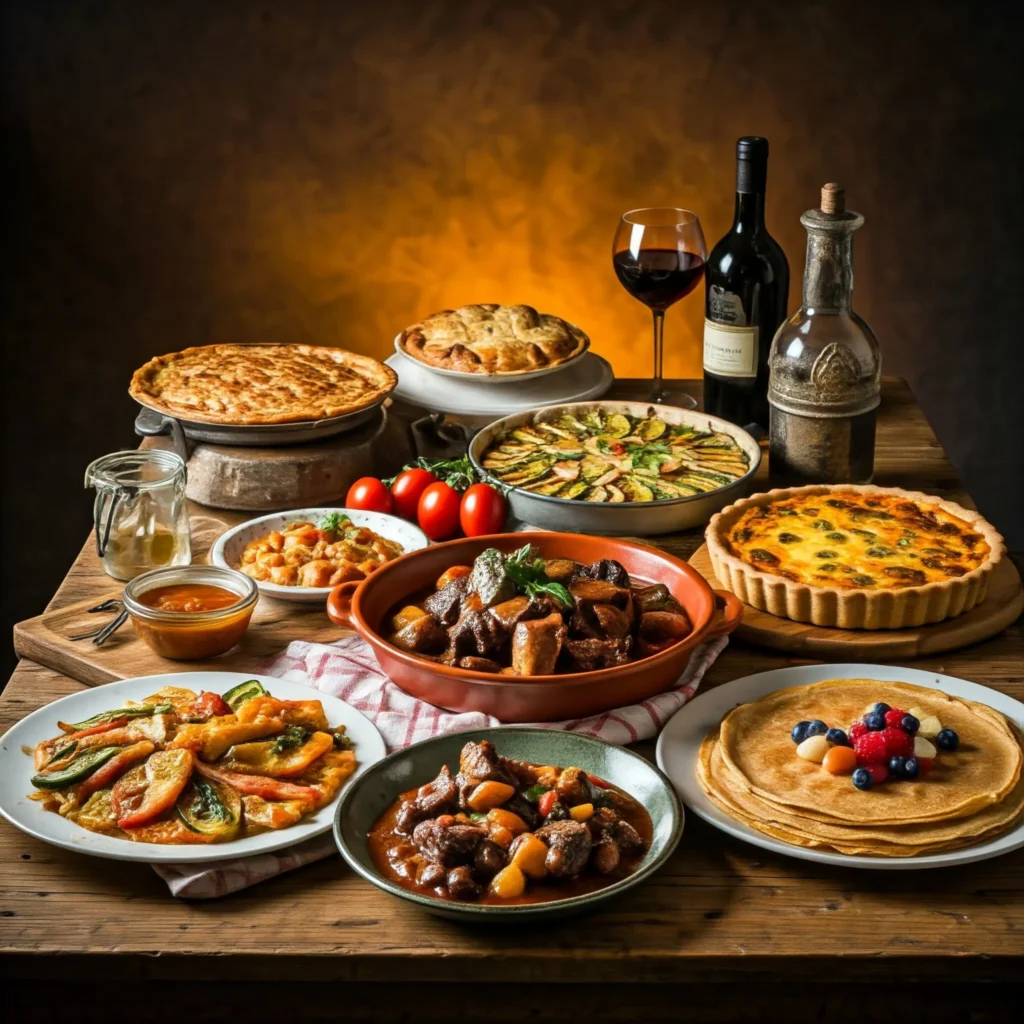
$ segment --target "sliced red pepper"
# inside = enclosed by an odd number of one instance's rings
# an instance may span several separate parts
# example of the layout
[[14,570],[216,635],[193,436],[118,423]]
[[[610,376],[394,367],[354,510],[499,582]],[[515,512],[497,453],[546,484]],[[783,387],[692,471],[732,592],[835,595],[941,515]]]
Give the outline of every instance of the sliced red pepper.
[[587,777],[592,784],[601,789],[607,790],[611,788],[609,783],[599,778],[587,773]]
[[224,783],[243,793],[260,796],[265,799],[278,800],[294,799],[314,801],[318,794],[315,788],[285,782],[270,777],[225,771],[197,761],[196,770],[205,777]]
[[127,768],[148,756],[155,750],[155,745],[149,741],[141,741],[123,749],[78,786],[78,793],[80,797],[84,798],[99,790],[104,788],[118,778]]
[[220,695],[212,692],[204,691],[189,705],[189,717],[207,719],[212,717],[229,715],[233,713],[231,708]]
[[550,813],[552,808],[558,799],[557,793],[553,790],[549,790],[539,799],[537,807],[541,816],[546,818]]
[[[93,735],[108,732],[126,725],[128,721],[127,717],[116,718],[82,730],[70,732],[59,738],[63,741],[67,741],[79,739]],[[71,729],[72,727],[59,721],[57,726],[63,730]]]

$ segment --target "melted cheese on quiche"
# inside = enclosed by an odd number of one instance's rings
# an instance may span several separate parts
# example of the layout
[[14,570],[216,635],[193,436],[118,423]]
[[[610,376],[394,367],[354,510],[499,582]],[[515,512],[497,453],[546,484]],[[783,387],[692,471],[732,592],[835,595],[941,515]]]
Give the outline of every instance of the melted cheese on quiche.
[[828,494],[804,495],[746,509],[726,533],[726,546],[736,557],[762,571],[806,584],[853,589],[891,589],[917,586],[962,576],[983,564],[991,547],[969,524],[934,505],[920,505],[898,496],[837,490]]

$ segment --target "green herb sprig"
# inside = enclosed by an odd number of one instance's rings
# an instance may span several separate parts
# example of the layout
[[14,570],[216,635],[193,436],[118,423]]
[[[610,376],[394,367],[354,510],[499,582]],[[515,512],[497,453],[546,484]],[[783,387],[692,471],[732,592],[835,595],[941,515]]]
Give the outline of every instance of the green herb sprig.
[[505,565],[506,573],[520,591],[530,598],[542,595],[548,596],[557,604],[567,609],[573,607],[573,599],[568,589],[562,584],[550,579],[544,570],[542,561],[538,558],[532,545],[527,544],[507,557]]
[[336,511],[327,514],[321,518],[317,524],[317,528],[324,532],[334,532],[342,530],[351,524],[351,520],[346,514]]

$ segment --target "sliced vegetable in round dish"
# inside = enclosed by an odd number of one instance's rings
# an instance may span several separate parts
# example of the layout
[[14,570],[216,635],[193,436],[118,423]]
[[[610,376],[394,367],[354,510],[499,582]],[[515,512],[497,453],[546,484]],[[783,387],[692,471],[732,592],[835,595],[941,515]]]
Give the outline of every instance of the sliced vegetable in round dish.
[[685,498],[704,494],[734,483],[746,475],[751,467],[750,456],[729,432],[687,423],[671,423],[661,418],[653,407],[642,416],[594,407],[575,412],[565,411],[549,420],[540,415],[531,423],[522,424],[495,436],[482,454],[481,465],[497,482],[542,496],[599,503],[648,502]]

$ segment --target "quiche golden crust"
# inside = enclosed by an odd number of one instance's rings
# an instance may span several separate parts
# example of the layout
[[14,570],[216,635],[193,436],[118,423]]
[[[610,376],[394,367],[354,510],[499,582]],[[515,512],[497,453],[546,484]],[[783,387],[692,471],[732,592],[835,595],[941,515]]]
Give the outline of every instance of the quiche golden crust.
[[588,337],[573,325],[556,316],[539,313],[528,305],[477,304],[438,312],[407,328],[399,335],[398,343],[401,350],[416,360],[436,368],[481,375],[505,375],[531,372],[561,364],[582,354],[589,345]]
[[746,604],[781,617],[822,626],[857,629],[898,629],[942,621],[967,611],[985,599],[992,571],[1006,553],[1002,536],[976,512],[949,501],[922,493],[867,485],[822,485],[768,491],[729,505],[711,519],[705,534],[709,553],[718,580]]
[[240,344],[212,344],[153,358],[135,372],[128,391],[140,404],[188,421],[229,425],[264,425],[327,419],[365,409],[380,402],[397,384],[396,372],[375,359],[341,349],[300,344],[252,345]]

